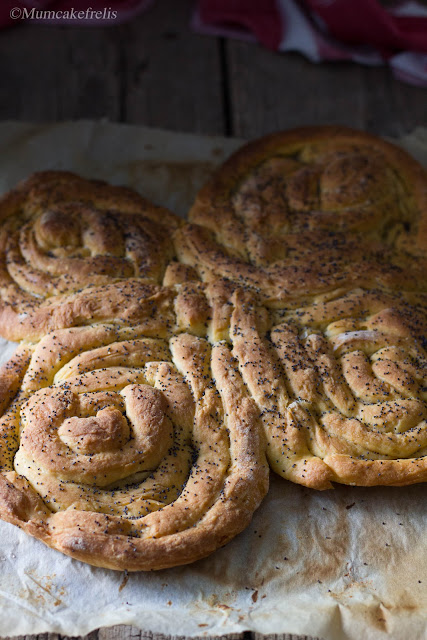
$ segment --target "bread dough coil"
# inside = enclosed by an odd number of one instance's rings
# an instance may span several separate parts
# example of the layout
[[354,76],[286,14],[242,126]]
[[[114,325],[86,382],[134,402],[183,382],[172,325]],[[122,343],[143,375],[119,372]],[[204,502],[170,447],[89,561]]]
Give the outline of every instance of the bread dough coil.
[[[30,336],[29,320],[40,325],[38,318],[40,308],[61,296],[69,295],[88,288],[104,285],[121,280],[136,279],[153,284],[162,284],[166,268],[174,253],[171,234],[183,221],[164,208],[153,205],[131,189],[112,186],[100,181],[90,181],[68,172],[47,171],[35,174],[4,196],[0,202],[0,332],[6,338],[16,340],[43,335],[44,329],[36,336]],[[64,317],[64,327],[78,323],[78,318]],[[108,301],[104,301],[104,306],[108,317]]]
[[0,204],[0,332],[9,339],[26,339],[0,373],[0,515],[54,548],[83,561],[112,569],[149,570],[184,564],[208,555],[244,529],[267,491],[269,466],[286,479],[317,489],[329,489],[335,482],[353,485],[406,485],[427,480],[426,281],[427,191],[425,171],[403,151],[375,137],[343,128],[325,127],[276,134],[247,145],[222,166],[198,195],[187,224],[129,190],[59,172],[38,173],[5,196]]
[[219,168],[199,193],[189,214],[190,224],[175,230],[175,244],[180,260],[196,269],[202,280],[211,281],[220,276],[240,284],[244,283],[259,291],[267,304],[271,305],[344,287],[349,288],[360,286],[390,290],[426,290],[427,206],[427,182],[425,170],[402,149],[368,134],[340,127],[308,127],[269,136],[244,146]]
[[228,329],[221,306],[225,302],[233,309],[233,301],[212,286],[206,295],[199,286],[164,291],[170,307],[158,319],[158,329],[141,326],[128,327],[101,323],[92,326],[64,329],[48,334],[37,345],[21,346],[12,360],[2,366],[2,417],[0,423],[0,517],[17,525],[50,546],[76,558],[98,566],[123,570],[152,570],[183,564],[206,556],[245,528],[268,488],[268,468],[257,406],[247,391],[228,342],[221,338]]

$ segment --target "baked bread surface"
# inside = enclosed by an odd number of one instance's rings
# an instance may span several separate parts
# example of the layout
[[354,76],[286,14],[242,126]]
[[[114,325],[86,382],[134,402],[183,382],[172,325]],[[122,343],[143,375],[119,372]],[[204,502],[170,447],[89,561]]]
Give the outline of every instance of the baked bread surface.
[[246,389],[228,343],[221,338],[228,333],[229,313],[234,306],[228,292],[215,285],[206,291],[197,285],[163,291],[165,304],[153,323],[131,327],[105,324],[65,329],[48,334],[37,345],[21,346],[14,358],[3,367],[1,396],[3,415],[0,424],[0,517],[17,525],[50,546],[76,558],[98,566],[129,571],[158,569],[191,562],[207,555],[230,540],[247,525],[268,488],[268,468],[258,409]]
[[244,293],[232,316],[233,352],[246,385],[259,408],[267,442],[267,456],[272,469],[287,479],[317,489],[330,489],[333,482],[362,486],[385,485],[406,485],[427,480],[427,375],[425,341],[427,326],[426,308],[409,305],[401,295],[357,289],[348,292],[316,297],[309,305],[270,313],[266,324],[261,309]]
[[132,570],[158,569],[191,562],[225,544],[247,525],[268,488],[268,466],[289,480],[317,489],[330,489],[334,482],[358,485],[405,485],[427,480],[426,280],[427,204],[425,171],[402,151],[374,137],[342,128],[315,128],[275,135],[248,145],[228,161],[201,192],[191,212],[191,224],[184,224],[164,209],[154,208],[131,191],[54,172],[37,174],[5,197],[0,205],[2,256],[0,330],[7,338],[27,338],[0,374],[0,516],[68,555],[102,567]]
[[362,286],[395,290],[426,290],[427,206],[427,182],[425,170],[404,151],[371,135],[341,127],[309,127],[268,136],[244,146],[219,169],[200,192],[189,214],[191,224],[176,231],[175,242],[180,259],[197,270],[203,280],[213,280],[219,276],[254,287],[262,293],[266,302],[270,303],[346,287]]
[[[161,284],[168,263],[174,254],[171,234],[183,221],[165,209],[152,204],[130,189],[112,186],[100,181],[90,181],[68,172],[47,171],[35,174],[0,199],[0,333],[8,339],[17,340],[29,337],[29,321],[39,324],[38,313],[40,306],[61,295],[72,294],[88,287],[99,286],[122,280],[137,278],[153,284]],[[78,319],[69,317],[67,326],[78,324]]]
[[178,256],[206,282],[221,277],[256,290],[269,315],[266,325],[259,307],[248,302],[235,308],[232,325],[234,351],[246,384],[259,405],[267,441],[267,455],[272,468],[287,479],[319,489],[331,488],[331,482],[360,485],[402,485],[427,480],[426,377],[427,259],[427,180],[425,170],[402,150],[369,134],[338,127],[313,127],[275,134],[244,146],[223,165],[200,192],[190,213],[191,224],[175,231]]

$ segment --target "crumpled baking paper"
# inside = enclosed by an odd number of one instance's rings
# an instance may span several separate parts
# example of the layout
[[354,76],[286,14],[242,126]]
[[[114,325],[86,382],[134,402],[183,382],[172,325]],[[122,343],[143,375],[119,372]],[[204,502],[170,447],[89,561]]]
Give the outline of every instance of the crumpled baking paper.
[[[0,635],[36,634],[49,631],[73,636],[86,634],[98,627],[125,623],[147,631],[176,635],[218,635],[245,631],[305,634],[330,640],[425,639],[427,632],[427,507],[425,485],[397,488],[357,488],[338,486],[333,490],[318,492],[293,484],[272,474],[270,492],[253,518],[252,524],[230,543],[207,558],[188,566],[155,572],[130,574],[90,567],[52,550],[8,523],[0,522]],[[5,191],[35,170],[52,168],[72,170],[82,174],[132,186],[151,199],[184,215],[196,192],[215,166],[242,143],[238,140],[204,137],[116,124],[86,121],[47,125],[15,123],[0,123],[0,191]],[[427,130],[419,130],[399,142],[427,164]],[[15,345],[3,341],[0,346],[2,360],[9,358]]]

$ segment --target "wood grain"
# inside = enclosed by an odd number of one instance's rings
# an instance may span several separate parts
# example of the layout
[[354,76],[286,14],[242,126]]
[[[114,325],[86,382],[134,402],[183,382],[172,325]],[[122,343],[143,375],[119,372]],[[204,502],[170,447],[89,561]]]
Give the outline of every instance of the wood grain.
[[232,133],[237,136],[247,138],[257,137],[276,130],[306,125],[339,124],[364,129],[383,136],[399,136],[427,123],[426,94],[424,89],[409,86],[398,81],[387,67],[364,67],[351,63],[335,63],[313,64],[298,54],[278,54],[244,42],[227,41],[227,57],[228,81],[230,87],[229,108],[232,114]]
[[[7,637],[1,640],[108,640],[185,640],[185,636],[173,635],[167,636],[139,630],[137,628],[124,625],[117,625],[113,627],[104,628],[94,631],[85,636],[72,637],[51,633],[39,634],[35,636],[18,636],[13,638]],[[322,640],[322,639],[304,635],[282,634],[273,634],[265,635],[257,633],[246,632],[239,634],[229,634],[226,636],[205,636],[195,637],[190,640]]]
[[222,134],[224,130],[222,83],[220,69],[220,47],[217,39],[204,37],[192,32],[189,26],[193,4],[190,0],[163,0],[152,7],[150,11],[126,26],[123,35],[123,66],[126,83],[124,118],[127,122],[143,124],[175,130],[209,134]]
[[364,116],[363,91],[363,77],[362,70],[347,63],[336,65],[314,65],[298,54],[278,54],[247,43],[230,41],[227,43],[228,53],[228,66],[230,78],[231,109],[233,116],[233,135],[252,138],[277,130],[306,125],[338,124],[362,127]]
[[[98,640],[184,640],[186,637],[175,635],[163,636],[159,634],[154,634],[147,632],[140,631],[134,627],[130,627],[123,625],[118,625],[113,627],[101,629],[98,632]],[[244,633],[240,634],[230,634],[226,636],[227,640],[244,640]],[[204,636],[199,638],[196,637],[191,640],[218,640],[226,637],[222,636]]]
[[427,126],[427,90],[405,84],[395,79],[387,68],[380,67],[378,68],[364,68],[364,74],[365,86],[364,90],[365,110],[365,128],[379,135],[395,137],[399,137],[411,131],[418,126]]
[[[134,627],[123,625],[117,625],[112,627],[104,628],[96,630],[85,636],[71,637],[53,633],[48,633],[31,636],[17,636],[13,638],[9,637],[2,638],[2,640],[102,640],[185,640],[185,636],[156,634],[149,632],[142,631]],[[250,640],[253,634],[247,633],[229,634],[226,636],[203,636],[191,638],[193,640],[231,640]],[[286,635],[280,636],[281,640],[303,640],[303,637]],[[260,636],[258,640],[262,640],[263,636]],[[307,639],[308,640],[318,640],[316,639]]]
[[21,25],[1,33],[0,42],[0,119],[15,119],[35,121],[48,121],[87,118],[96,119],[106,117],[112,120],[120,119],[120,80],[118,76],[118,30],[35,26]]
[[270,634],[266,635],[255,633],[253,640],[322,640],[321,638],[303,635],[283,634],[277,635],[279,634]]

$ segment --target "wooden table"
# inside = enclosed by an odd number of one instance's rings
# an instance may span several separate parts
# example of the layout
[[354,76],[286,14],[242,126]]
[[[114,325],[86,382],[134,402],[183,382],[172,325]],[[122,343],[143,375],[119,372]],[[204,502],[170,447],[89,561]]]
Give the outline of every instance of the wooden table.
[[[427,91],[397,82],[387,68],[368,68],[346,63],[313,65],[297,54],[279,55],[252,44],[197,35],[189,27],[193,3],[189,0],[158,0],[154,7],[130,24],[106,28],[20,26],[0,33],[0,119],[47,121],[106,118],[112,121],[135,123],[181,131],[252,138],[278,129],[311,124],[343,124],[365,129],[381,135],[397,137],[419,126],[427,126]],[[84,640],[133,640],[165,637],[122,626],[91,632]],[[227,640],[260,640],[267,637],[247,632],[227,636]],[[27,636],[25,640],[58,640],[66,637],[55,634],[42,634],[38,636]],[[302,636],[285,635],[269,637],[279,640],[303,640]]]

